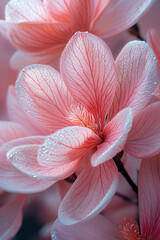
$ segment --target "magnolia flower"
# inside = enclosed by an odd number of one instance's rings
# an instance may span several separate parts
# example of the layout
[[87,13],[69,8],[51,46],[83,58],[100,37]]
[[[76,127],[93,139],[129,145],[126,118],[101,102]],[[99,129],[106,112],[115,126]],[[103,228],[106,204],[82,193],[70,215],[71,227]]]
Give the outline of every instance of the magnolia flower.
[[[91,239],[95,240],[99,239],[104,240],[108,239],[115,240],[153,240],[158,240],[160,237],[160,209],[159,205],[160,199],[160,185],[158,184],[160,180],[160,155],[158,155],[149,159],[143,159],[140,169],[138,181],[138,187],[139,199],[138,203],[139,207],[140,230],[135,220],[128,217],[123,220],[119,227],[110,221],[105,218],[101,215],[98,215],[93,219],[87,222],[75,224],[74,226],[66,226],[62,224],[59,220],[56,220],[53,226],[52,231],[52,240],[74,240],[76,235],[79,240],[86,240]],[[121,221],[119,218],[119,222]]]
[[[158,62],[159,70],[160,72],[160,33],[154,29],[150,29],[148,32],[148,38],[147,40],[152,47],[154,51]],[[160,99],[160,84],[159,84],[155,92],[155,96],[159,99]]]
[[[16,147],[7,152],[7,157],[10,162],[21,171],[38,179],[52,180],[57,181],[66,178],[71,175],[76,171],[78,175],[77,179],[65,196],[59,208],[59,218],[65,224],[72,224],[93,217],[103,209],[111,199],[117,189],[118,179],[118,170],[112,158],[125,147],[128,152],[133,155],[141,154],[142,156],[155,154],[160,148],[157,138],[159,136],[160,126],[159,116],[157,113],[160,106],[159,102],[144,108],[147,103],[149,102],[156,85],[154,84],[158,77],[158,71],[156,61],[153,53],[149,45],[144,42],[134,41],[125,46],[119,55],[115,63],[108,47],[103,41],[94,35],[87,33],[79,33],[74,35],[66,47],[61,58],[61,75],[55,70],[48,66],[40,65],[35,65],[27,67],[21,72],[16,84],[17,97],[20,105],[26,113],[34,125],[41,126],[51,133],[45,140],[43,144],[36,142],[34,137],[32,144],[27,144]],[[133,128],[131,131],[132,121],[133,114]],[[106,123],[106,115],[108,112],[108,118]],[[129,130],[129,141],[127,138]]]
[[6,6],[5,13],[5,20],[0,20],[0,31],[11,43],[18,51],[12,56],[11,61],[12,67],[17,68],[33,63],[49,63],[58,57],[73,34],[78,31],[87,31],[95,34],[103,38],[110,37],[123,31],[135,24],[146,10],[148,9],[152,2],[151,0],[137,0],[136,2],[125,0],[120,1],[114,0],[59,0],[42,0],[44,1],[38,0],[10,0]]

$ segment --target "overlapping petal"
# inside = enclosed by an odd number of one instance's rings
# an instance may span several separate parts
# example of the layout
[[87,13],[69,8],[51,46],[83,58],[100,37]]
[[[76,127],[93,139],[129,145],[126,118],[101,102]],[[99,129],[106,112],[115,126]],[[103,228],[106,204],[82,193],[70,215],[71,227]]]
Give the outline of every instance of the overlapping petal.
[[4,21],[0,21],[0,32],[11,42],[14,47],[19,49],[20,50],[30,52],[36,52],[41,50],[45,50],[48,55],[47,49],[52,47],[55,46],[59,49],[59,45],[66,44],[73,34],[74,33],[69,24],[65,23],[51,23],[41,22],[43,23],[37,22],[28,22],[12,23]]
[[133,123],[131,131],[129,132],[127,142],[125,146],[125,150],[131,155],[138,158],[150,157],[155,155],[159,153],[160,151],[160,146],[159,142],[160,136],[160,102],[155,102],[142,110],[136,115],[134,120]]
[[48,11],[48,12],[52,18],[60,22],[70,22],[69,8],[70,2],[72,0],[44,0],[44,4],[46,8]]
[[77,179],[67,193],[61,203],[58,214],[59,216],[59,220],[65,225],[71,225],[76,223],[87,219],[92,218],[100,212],[109,202],[115,193],[117,188],[118,180],[118,171],[116,166],[113,161],[114,160],[109,160],[109,161],[99,166],[94,168],[89,164],[84,168],[80,174]]
[[158,240],[160,235],[160,209],[159,205],[160,201],[160,183],[159,185],[160,179],[160,154],[151,158],[143,159],[141,165],[139,175],[138,187],[139,189],[139,209],[141,230],[142,234],[145,238],[146,239]]
[[58,167],[64,164],[71,163],[71,162],[82,158],[92,150],[99,144],[102,142],[102,139],[97,135],[90,129],[85,127],[80,127],[76,126],[74,127],[70,127],[64,128],[51,135],[47,137],[43,145],[40,147],[38,160],[41,165],[55,167],[57,166],[57,170],[58,172]]
[[47,19],[47,15],[44,8],[43,3],[41,0],[36,0],[32,1],[22,0],[21,1],[17,0],[10,0],[6,6],[5,11],[5,18],[7,22],[12,22],[17,23],[21,22],[34,21],[46,21]]
[[23,195],[17,195],[19,196],[14,196],[10,201],[1,207],[0,208],[0,215],[1,223],[0,232],[0,236],[1,240],[11,239],[16,233],[20,227],[21,226],[22,218],[22,209],[26,199],[27,198]]
[[130,108],[126,108],[119,112],[106,126],[103,133],[104,135],[104,142],[100,145],[98,147],[97,151],[93,154],[91,158],[92,164],[94,166],[96,166],[112,158],[123,149],[129,132],[132,126],[132,113]]
[[52,132],[56,131],[62,128],[67,126],[72,125],[67,119],[67,111],[72,103],[73,103],[73,99],[70,94],[61,78],[59,73],[51,67],[43,65],[32,65],[25,68],[21,73],[18,79],[16,84],[17,98],[20,105],[30,118],[32,119],[33,123],[46,128],[46,131],[50,130]]
[[76,33],[72,38],[64,50],[61,58],[61,62],[60,66],[62,75],[69,90],[79,104],[82,104],[88,111],[92,113],[99,124],[100,118],[101,120],[102,129],[104,127],[105,119],[106,114],[112,102],[114,95],[116,84],[116,74],[115,70],[113,57],[109,49],[105,43],[100,39],[93,35],[88,33]]
[[13,139],[14,139],[27,136],[28,135],[27,132],[24,127],[23,128],[20,124],[13,122],[5,121],[1,121],[0,124],[0,146],[9,141]]
[[95,0],[94,3],[94,12],[92,26],[93,27],[96,22],[102,15],[108,6],[111,0]]
[[93,18],[94,5],[93,0],[80,0],[82,1],[76,0],[70,0],[70,5],[69,9],[71,21],[73,27],[75,31],[88,31],[92,30],[90,28],[91,19]]
[[66,178],[71,175],[76,171],[79,159],[72,162],[71,163],[63,164],[59,166],[54,168],[54,165],[53,167],[41,166],[37,160],[39,147],[40,147],[40,144],[27,144],[29,145],[24,145],[15,147],[11,149],[11,150],[7,152],[7,158],[9,162],[22,172],[35,178],[35,177],[39,179],[46,179],[54,181],[60,180]]
[[101,17],[94,27],[94,28],[93,32],[103,38],[110,37],[119,33],[133,26],[150,6],[152,4],[152,0],[139,0],[135,1],[121,0],[122,1],[115,0],[111,0],[108,7],[106,8],[105,12]]
[[40,180],[40,179],[28,176],[15,168],[7,161],[7,159],[6,155],[8,151],[14,147],[27,144],[42,144],[44,140],[44,137],[30,137],[26,138],[16,139],[7,143],[3,144],[3,145],[0,149],[0,188],[6,191],[20,193],[30,193],[39,192],[44,190],[51,186],[55,181],[51,180]]
[[160,70],[160,33],[154,29],[150,29],[148,32],[147,40],[148,42],[151,46],[155,53],[156,57],[158,61],[158,65]]
[[[7,111],[9,120],[19,124],[24,127],[29,135],[45,135],[46,133],[46,131],[42,126],[38,128],[38,126],[33,124],[31,120],[29,119],[25,113],[20,107],[18,104],[15,91],[15,87],[13,86],[9,86],[8,90],[7,99]],[[8,139],[8,141],[11,140],[13,139]],[[23,136],[19,136],[20,137],[25,137]],[[17,139],[18,137],[18,135],[17,134]],[[49,130],[48,133],[49,135]]]
[[61,223],[58,219],[55,222],[53,226],[51,235],[53,240],[61,239],[62,240],[75,240],[75,235],[78,240],[89,240],[87,239],[98,240],[96,239],[106,240],[106,238],[114,240],[120,240],[117,227],[115,224],[108,220],[103,216],[99,214],[94,218],[89,221],[76,224],[72,226],[66,226]]
[[109,113],[110,120],[116,113],[122,109],[127,107],[131,107],[134,115],[148,103],[152,96],[155,90],[159,80],[159,76],[157,63],[156,58],[152,49],[147,43],[139,41],[132,41],[127,43],[118,56],[116,60],[116,68],[118,76],[118,82],[115,95],[114,100]]

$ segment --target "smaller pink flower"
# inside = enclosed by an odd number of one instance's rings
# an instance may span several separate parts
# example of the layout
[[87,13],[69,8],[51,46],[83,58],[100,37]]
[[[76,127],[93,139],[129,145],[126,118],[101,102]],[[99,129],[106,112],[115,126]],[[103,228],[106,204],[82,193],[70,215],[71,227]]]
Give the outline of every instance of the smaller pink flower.
[[[119,55],[115,62],[109,49],[105,43],[94,35],[87,33],[77,33],[72,38],[66,47],[61,58],[61,65],[60,69],[61,75],[55,70],[48,66],[38,65],[29,66],[22,71],[16,83],[16,87],[18,102],[29,118],[32,119],[32,125],[41,126],[52,134],[47,137],[42,145],[38,144],[25,144],[11,149],[7,154],[8,160],[17,168],[23,172],[38,179],[50,180],[55,181],[63,179],[77,172],[78,178],[67,193],[62,201],[59,210],[59,218],[63,223],[68,225],[94,217],[98,213],[104,208],[111,199],[117,189],[118,179],[118,170],[112,158],[124,148],[131,154],[151,155],[160,150],[159,144],[157,140],[160,134],[160,116],[155,114],[160,107],[160,103],[145,108],[151,98],[156,86],[154,83],[158,77],[158,71],[154,55],[149,45],[143,42],[134,41],[125,46]],[[132,112],[134,126],[131,130],[132,124]],[[127,141],[128,133],[132,133]],[[106,115],[108,112],[108,117],[106,123]],[[153,113],[149,116],[151,110]]]
[[[104,240],[108,239],[115,240],[160,240],[160,209],[159,205],[160,199],[160,154],[156,156],[149,159],[143,159],[141,165],[138,180],[138,189],[139,199],[138,203],[139,207],[140,230],[135,220],[128,217],[124,219],[119,226],[110,221],[102,215],[98,215],[90,221],[82,223],[75,224],[74,226],[65,226],[57,219],[53,225],[52,232],[52,240],[60,239],[63,240],[69,240],[76,236],[79,240],[98,239]],[[119,222],[121,221],[119,218]]]
[[150,6],[152,2],[151,0],[137,0],[136,2],[125,0],[120,1],[100,0],[42,0],[44,1],[38,0],[10,0],[6,6],[5,13],[5,20],[0,20],[0,30],[2,33],[18,51],[11,57],[11,66],[17,69],[32,63],[47,63],[51,62],[58,57],[69,40],[76,31],[87,31],[95,34],[103,38],[107,38],[125,30],[135,24],[141,16]]

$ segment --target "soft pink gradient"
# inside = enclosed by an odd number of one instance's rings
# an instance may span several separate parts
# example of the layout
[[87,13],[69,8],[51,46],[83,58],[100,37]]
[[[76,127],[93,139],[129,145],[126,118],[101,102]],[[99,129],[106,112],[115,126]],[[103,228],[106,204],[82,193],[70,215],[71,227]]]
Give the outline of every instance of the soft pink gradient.
[[29,64],[36,63],[48,63],[58,58],[66,44],[74,33],[78,31],[87,31],[95,34],[103,38],[110,37],[127,29],[136,23],[142,15],[150,6],[152,2],[151,0],[137,0],[136,3],[132,2],[128,2],[128,0],[119,1],[115,0],[110,1],[108,0],[99,1],[87,0],[78,0],[56,1],[48,0],[42,1],[38,0],[32,1],[24,0],[20,2],[17,0],[12,0],[6,5],[5,12],[5,20],[0,20],[0,29],[2,33],[18,51],[11,57],[11,65],[15,68],[21,68]]
[[158,184],[160,179],[160,154],[152,158],[143,159],[141,164],[140,169],[138,180],[139,198],[138,202],[139,206],[140,228],[141,234],[140,233],[139,228],[135,220],[129,216],[123,219],[119,218],[119,224],[116,224],[99,214],[96,217],[89,221],[82,223],[75,224],[74,226],[65,226],[57,219],[53,225],[52,232],[52,240],[56,240],[57,238],[63,240],[74,240],[76,235],[78,240],[83,240],[94,239],[92,240],[102,239],[106,240],[107,239],[120,240],[124,239],[129,240],[133,239],[146,240],[158,240],[160,236],[160,210],[159,206],[160,196],[160,185]]
[[[77,33],[72,38],[64,50],[61,58],[60,67],[60,73],[48,66],[40,65],[35,65],[27,67],[21,72],[16,84],[17,98],[19,104],[33,124],[39,128],[42,127],[52,134],[47,137],[42,145],[32,144],[23,140],[21,146],[15,145],[7,154],[8,160],[17,168],[23,172],[31,176],[36,176],[36,179],[56,181],[71,176],[76,170],[78,173],[78,177],[63,199],[59,209],[59,218],[64,224],[69,225],[94,217],[98,213],[108,204],[117,189],[118,179],[118,170],[112,159],[117,153],[124,149],[126,143],[129,150],[132,142],[132,149],[131,154],[134,156],[138,149],[142,154],[145,148],[151,145],[145,156],[152,155],[159,150],[158,144],[153,147],[152,141],[156,142],[159,135],[160,128],[153,131],[150,127],[154,121],[157,124],[159,116],[155,117],[155,113],[160,105],[160,103],[149,105],[149,109],[144,107],[148,104],[156,87],[155,81],[158,77],[158,69],[153,52],[147,43],[136,41],[128,43],[123,49],[115,61],[107,45],[99,38],[94,35],[87,33]],[[133,123],[137,121],[141,123],[150,109],[153,111],[153,116],[146,121],[146,125],[142,128],[140,136],[138,135],[142,142],[138,146],[131,141],[131,136],[127,142],[128,133],[131,129],[131,134],[136,133],[136,128],[132,126],[132,112],[134,117]],[[146,128],[150,128],[150,137],[144,135]],[[109,111],[107,123],[106,125],[105,117]],[[29,159],[27,153],[30,152]],[[153,73],[155,77],[153,80]]]

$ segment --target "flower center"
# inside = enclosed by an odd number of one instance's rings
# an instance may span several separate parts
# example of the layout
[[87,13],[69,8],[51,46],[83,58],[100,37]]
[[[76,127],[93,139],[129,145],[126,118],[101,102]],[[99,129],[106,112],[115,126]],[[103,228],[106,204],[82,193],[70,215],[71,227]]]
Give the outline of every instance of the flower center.
[[130,218],[125,218],[122,220],[122,224],[119,225],[119,229],[121,238],[124,240],[146,240],[140,235],[139,231],[139,228],[135,220],[134,220]]
[[70,108],[70,112],[69,110],[67,119],[75,125],[77,126],[86,127],[92,129],[97,135],[98,133],[98,126],[95,121],[95,119],[93,115],[94,114],[92,114],[85,109],[86,108],[80,105],[72,105]]

